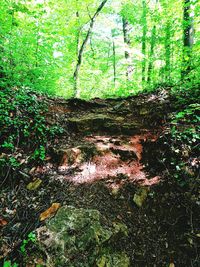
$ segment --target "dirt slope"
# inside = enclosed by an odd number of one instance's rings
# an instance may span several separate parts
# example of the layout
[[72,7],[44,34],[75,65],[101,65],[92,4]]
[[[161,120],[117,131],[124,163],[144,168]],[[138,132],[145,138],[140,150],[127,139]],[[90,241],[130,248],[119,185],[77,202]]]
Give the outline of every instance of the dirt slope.
[[[3,200],[1,209],[9,223],[2,230],[2,240],[1,255],[5,256],[11,252],[11,257],[16,258],[22,266],[36,266],[36,258],[30,253],[29,259],[25,262],[23,258],[13,249],[29,232],[34,230],[42,224],[39,219],[41,212],[49,208],[53,202],[63,205],[72,205],[77,208],[96,209],[101,213],[105,221],[123,223],[128,227],[128,235],[115,242],[113,246],[119,250],[126,252],[130,259],[130,266],[134,267],[155,266],[198,266],[197,238],[194,233],[198,221],[192,217],[196,207],[192,206],[188,210],[184,194],[176,190],[164,171],[157,168],[158,159],[151,160],[148,165],[148,147],[157,149],[157,141],[165,129],[165,120],[170,109],[170,103],[167,92],[163,90],[157,94],[145,95],[124,99],[117,99],[104,100],[96,99],[89,102],[78,100],[47,100],[49,109],[46,115],[48,123],[53,125],[58,121],[64,129],[64,136],[55,139],[53,144],[48,147],[49,152],[44,165],[27,167],[25,171],[30,178],[22,180],[17,186],[12,188],[12,193],[4,192],[1,197]],[[41,185],[35,190],[27,190],[27,185],[39,179]],[[6,208],[13,212],[6,216]]]

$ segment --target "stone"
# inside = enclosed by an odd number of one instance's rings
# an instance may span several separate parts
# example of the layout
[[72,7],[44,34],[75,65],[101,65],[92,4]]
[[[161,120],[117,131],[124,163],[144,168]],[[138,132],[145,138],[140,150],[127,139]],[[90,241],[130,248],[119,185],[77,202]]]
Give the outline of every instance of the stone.
[[32,191],[33,190],[39,189],[37,188],[41,185],[42,181],[41,179],[37,178],[32,182],[31,182],[27,185],[27,189]]
[[140,109],[140,115],[145,115],[149,114],[149,107],[144,107]]
[[69,128],[79,132],[85,133],[89,133],[97,131],[98,132],[104,131],[115,134],[118,133],[131,134],[137,132],[141,125],[141,123],[137,121],[126,122],[126,121],[123,117],[114,115],[94,114],[88,114],[81,117],[75,117],[67,119],[66,123],[67,122],[69,126]]
[[133,200],[135,204],[139,207],[142,207],[144,203],[147,198],[149,190],[149,188],[147,187],[142,187],[138,189],[135,194]]
[[89,114],[82,116],[80,118],[74,117],[76,118],[70,118],[66,121],[69,125],[69,127],[77,131],[85,132],[96,131],[101,130],[104,126],[104,124],[113,120],[113,118],[109,116],[102,114]]
[[130,261],[129,259],[125,253],[115,253],[111,254],[107,253],[108,254],[104,254],[101,258],[98,259],[97,264],[98,267],[129,267],[130,265]]
[[[77,267],[81,266],[86,267],[95,266],[97,263],[97,266],[114,267],[129,266],[128,264],[129,260],[125,253],[112,250],[110,246],[112,239],[115,240],[117,235],[118,242],[118,234],[123,236],[127,234],[127,227],[123,224],[118,224],[116,223],[112,226],[102,225],[100,212],[96,210],[77,208],[70,206],[63,206],[58,211],[55,217],[46,222],[46,225],[37,229],[38,243],[38,247],[40,247],[41,251],[46,254],[47,260],[46,265],[53,267],[61,266]],[[106,253],[105,251],[111,251]]]

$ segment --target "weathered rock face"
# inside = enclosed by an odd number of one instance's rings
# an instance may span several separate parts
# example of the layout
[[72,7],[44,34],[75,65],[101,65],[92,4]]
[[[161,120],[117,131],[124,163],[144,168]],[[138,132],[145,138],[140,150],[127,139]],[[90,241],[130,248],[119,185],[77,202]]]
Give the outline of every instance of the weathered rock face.
[[137,131],[141,128],[141,124],[139,121],[135,120],[129,120],[127,121],[122,117],[118,115],[114,114],[104,115],[106,114],[98,114],[92,113],[94,114],[87,114],[80,117],[73,117],[66,120],[66,121],[69,126],[69,128],[79,132],[85,133],[100,132],[104,132],[113,133],[120,132],[124,134],[131,134]]
[[97,133],[117,134],[115,133],[121,134],[130,135],[142,132],[147,129],[153,128],[160,125],[164,117],[168,112],[170,101],[166,90],[155,93],[157,94],[143,94],[125,99],[94,99],[90,101],[86,101],[78,99],[64,100],[57,101],[53,100],[48,102],[49,107],[49,111],[47,114],[47,119],[50,124],[54,124],[58,120],[68,132],[73,133],[75,132],[83,134]]
[[114,224],[110,227],[101,224],[101,214],[96,210],[80,209],[70,206],[63,206],[58,212],[55,217],[48,221],[45,226],[37,229],[39,246],[43,252],[47,255],[47,260],[46,265],[50,267],[67,267],[65,266],[74,267],[89,267],[93,266],[104,267],[129,267],[129,259],[125,253],[120,253],[112,250],[112,240],[114,239],[127,234],[127,227],[122,224]]

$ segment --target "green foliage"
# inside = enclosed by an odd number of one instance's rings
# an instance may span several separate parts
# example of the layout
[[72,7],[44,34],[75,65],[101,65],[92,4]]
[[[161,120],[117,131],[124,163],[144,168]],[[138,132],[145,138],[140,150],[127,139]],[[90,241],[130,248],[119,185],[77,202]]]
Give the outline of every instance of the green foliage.
[[11,261],[4,261],[3,267],[16,267],[20,266],[16,263],[13,263],[12,265]]
[[0,102],[0,126],[1,130],[0,143],[1,148],[6,152],[12,152],[16,146],[26,146],[31,143],[34,144],[36,137],[40,143],[45,141],[45,120],[42,114],[46,108],[41,103],[37,101],[36,95],[25,89],[19,89],[13,88],[11,89],[2,89],[0,92],[1,101]]
[[[22,254],[23,258],[25,258],[29,256],[27,255],[28,251],[36,242],[37,238],[36,239],[36,234],[34,232],[30,232],[27,237],[27,238],[23,240],[21,245],[20,248],[20,253]],[[4,261],[3,267],[18,267],[19,265],[19,264],[15,262],[12,264],[13,263],[9,260],[5,260],[7,261]],[[38,264],[37,263],[36,267],[42,267],[42,265]]]
[[169,146],[172,154],[170,155],[171,163],[170,161],[171,168],[174,168],[174,176],[180,185],[187,185],[190,181],[190,175],[194,178],[195,174],[195,160],[193,166],[194,170],[191,170],[191,166],[190,161],[194,159],[199,154],[200,150],[199,144],[200,142],[200,115],[199,117],[200,105],[198,104],[190,104],[187,108],[175,113],[171,121],[171,131],[168,140],[170,140]]
[[20,247],[20,251],[25,257],[27,253],[27,246],[31,244],[36,242],[36,234],[32,232],[30,234],[29,232],[27,239],[24,239],[21,246]]
[[37,95],[29,89],[25,88],[8,88],[4,89],[1,89],[0,94],[0,149],[3,154],[0,158],[0,170],[3,176],[5,168],[14,169],[19,168],[20,164],[16,158],[17,150],[22,149],[29,154],[33,153],[29,159],[42,162],[45,158],[46,152],[46,144],[57,134],[61,134],[62,129],[56,125],[52,127],[47,124],[43,113],[47,111],[47,107],[43,100],[39,100],[41,96]]
[[[198,16],[200,8],[198,1],[190,1],[195,32],[193,48],[191,53],[183,53],[187,50],[183,45],[183,28],[189,23],[183,20],[183,1],[179,0],[146,1],[142,0],[134,2],[130,0],[107,1],[105,7],[96,21],[88,43],[84,51],[78,86],[78,97],[85,98],[117,96],[126,96],[146,88],[151,90],[157,84],[176,84],[181,80],[187,81],[189,78],[195,85],[199,80],[199,39]],[[1,88],[16,86],[20,87],[24,86],[50,94],[61,95],[68,98],[73,96],[74,84],[73,75],[77,61],[77,52],[87,33],[89,23],[99,4],[98,0],[76,1],[72,0],[48,1],[21,1],[23,0],[13,1],[2,0],[0,7],[0,54],[0,84]],[[122,28],[122,17],[128,22],[127,35],[129,42],[125,44]],[[126,76],[127,68],[131,66],[133,70],[129,80]],[[189,72],[182,78],[183,69],[188,69],[189,64]],[[142,68],[145,61],[144,78],[142,82]],[[125,49],[129,54],[129,58],[125,58]],[[115,47],[115,56],[113,52],[113,43]],[[114,63],[116,71],[114,78]]]
[[38,160],[44,161],[46,153],[45,147],[41,145],[40,147],[35,150],[32,156],[33,159]]
[[190,104],[187,108],[179,112],[174,115],[174,119],[172,121],[172,125],[171,132],[172,136],[176,143],[185,144],[183,145],[187,146],[190,151],[197,147],[200,140],[200,118],[199,114],[200,110],[200,104]]
[[194,80],[188,81],[188,80],[183,83],[173,87],[172,90],[171,94],[174,99],[175,99],[176,107],[178,109],[183,109],[188,107],[188,105],[192,104],[196,104],[200,98],[200,84]]

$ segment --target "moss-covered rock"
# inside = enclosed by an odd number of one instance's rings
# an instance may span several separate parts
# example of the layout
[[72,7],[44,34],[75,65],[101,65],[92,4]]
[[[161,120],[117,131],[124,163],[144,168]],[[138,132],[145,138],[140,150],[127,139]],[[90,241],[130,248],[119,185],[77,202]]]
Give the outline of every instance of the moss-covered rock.
[[[58,212],[55,217],[49,220],[44,227],[42,227],[37,230],[38,236],[38,244],[42,251],[44,251],[47,256],[47,266],[58,267],[64,266],[75,267],[85,267],[96,266],[115,267],[128,266],[128,257],[123,253],[114,251],[112,247],[112,242],[118,234],[123,236],[127,234],[127,227],[122,224],[115,224],[111,227],[101,224],[101,215],[99,211],[79,208],[80,209],[69,206],[63,206]],[[106,262],[103,266],[101,262]]]
[[129,267],[130,263],[130,261],[128,257],[125,253],[111,253],[111,255],[109,252],[105,253],[96,261],[97,266],[100,267]]

